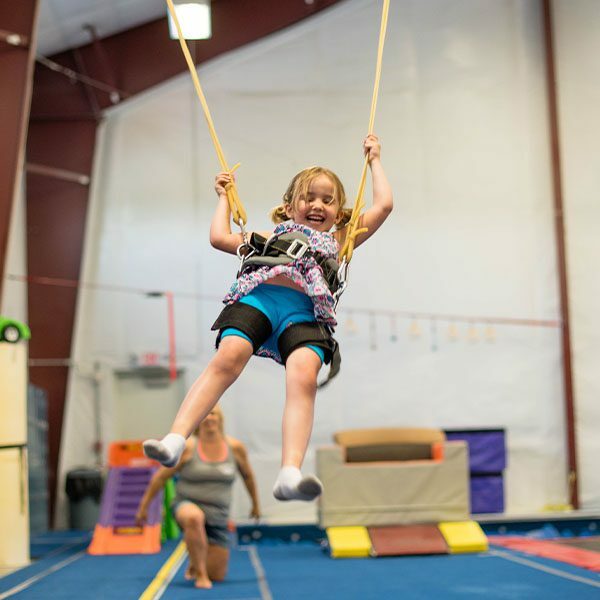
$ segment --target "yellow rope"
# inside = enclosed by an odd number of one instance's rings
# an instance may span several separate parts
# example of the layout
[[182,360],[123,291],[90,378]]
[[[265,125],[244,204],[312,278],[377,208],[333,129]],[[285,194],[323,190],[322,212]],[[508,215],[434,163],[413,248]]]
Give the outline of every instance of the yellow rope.
[[[169,12],[176,28],[180,44],[190,72],[196,92],[201,103],[215,149],[223,171],[233,173],[239,164],[229,169],[216,133],[208,105],[201,87],[195,67],[180,26],[172,0],[166,0]],[[367,228],[357,228],[361,212],[365,205],[363,200],[368,164],[368,156],[364,163],[359,186],[345,241],[340,254],[341,260],[347,264],[351,261],[356,239],[359,235],[367,231]],[[384,0],[383,5],[378,48],[376,70],[368,132],[372,133],[373,129],[381,75],[381,67],[387,24],[390,0]],[[244,226],[247,222],[247,215],[239,196],[233,180],[226,188],[229,205],[234,222],[241,228],[245,237]]]
[[[360,183],[351,218],[348,224],[348,230],[343,247],[340,252],[340,256],[341,262],[348,264],[351,260],[357,236],[367,231],[367,228],[358,228],[358,224],[361,212],[365,205],[363,200],[368,164],[368,157],[366,157],[363,167]],[[377,58],[376,71],[369,124],[368,133],[372,135],[378,97],[381,74],[381,67],[387,24],[390,0],[384,0],[382,12]]]
[[[239,165],[239,163],[230,170],[227,164],[222,148],[219,142],[211,116],[209,108],[200,84],[196,69],[180,26],[172,0],[166,0],[169,12],[176,28],[180,44],[192,78],[196,92],[200,100],[208,126],[209,130],[222,170],[232,174]],[[247,222],[247,216],[243,205],[240,199],[234,181],[226,186],[227,197],[233,220],[241,228],[245,238],[245,233],[244,226]]]

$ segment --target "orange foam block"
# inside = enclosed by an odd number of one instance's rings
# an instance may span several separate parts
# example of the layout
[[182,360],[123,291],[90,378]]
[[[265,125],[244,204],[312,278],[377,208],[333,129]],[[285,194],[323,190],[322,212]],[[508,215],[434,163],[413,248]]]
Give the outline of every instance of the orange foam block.
[[91,543],[88,549],[88,553],[94,555],[147,554],[158,553],[160,550],[161,524],[147,525],[141,527],[109,527],[96,525]]

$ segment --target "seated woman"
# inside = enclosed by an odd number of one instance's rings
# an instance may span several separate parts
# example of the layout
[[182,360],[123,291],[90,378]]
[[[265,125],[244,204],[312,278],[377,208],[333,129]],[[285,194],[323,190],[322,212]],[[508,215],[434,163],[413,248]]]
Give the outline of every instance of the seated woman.
[[232,490],[236,469],[242,477],[252,502],[250,516],[256,518],[260,516],[259,505],[254,476],[248,460],[246,449],[241,442],[224,434],[223,415],[219,407],[215,406],[200,424],[195,435],[188,439],[180,462],[173,468],[161,467],[153,476],[140,503],[135,520],[141,525],[146,519],[148,507],[155,495],[175,473],[179,475],[176,485],[176,496],[172,505],[173,513],[183,532],[189,555],[189,566],[186,572],[186,579],[194,579],[197,588],[211,588],[213,581],[221,581],[225,578],[229,561],[228,536],[228,524]]

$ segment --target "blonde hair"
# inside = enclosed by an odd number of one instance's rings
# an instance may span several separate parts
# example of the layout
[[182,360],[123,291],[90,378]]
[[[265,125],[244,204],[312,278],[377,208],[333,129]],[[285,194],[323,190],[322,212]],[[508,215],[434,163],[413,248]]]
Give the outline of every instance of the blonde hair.
[[[213,412],[217,414],[219,421],[219,429],[221,434],[225,437],[224,428],[224,416],[222,411],[219,405],[215,405],[209,413]],[[195,432],[197,436],[200,434],[200,430],[203,420],[198,425]]]
[[341,229],[349,222],[353,209],[345,208],[346,196],[343,185],[337,175],[327,168],[317,166],[313,166],[304,169],[295,175],[292,179],[283,197],[283,203],[277,206],[271,210],[270,217],[274,223],[278,224],[290,219],[287,215],[287,209],[291,207],[295,208],[300,199],[305,198],[311,183],[320,175],[326,175],[331,181],[334,188],[334,201],[338,206],[338,213],[336,223],[336,229]]

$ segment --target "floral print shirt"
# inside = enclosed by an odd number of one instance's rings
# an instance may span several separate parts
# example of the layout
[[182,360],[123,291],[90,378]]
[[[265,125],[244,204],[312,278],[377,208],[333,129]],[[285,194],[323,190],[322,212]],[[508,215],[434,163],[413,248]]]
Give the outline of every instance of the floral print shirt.
[[[322,270],[316,261],[314,257],[305,255],[287,264],[272,266],[264,265],[251,272],[241,275],[233,284],[224,299],[224,304],[232,304],[249,293],[257,286],[279,275],[284,275],[301,288],[312,300],[316,319],[333,327],[337,324],[334,308],[335,301],[324,278]],[[300,232],[308,237],[310,248],[313,252],[318,252],[328,258],[338,259],[339,244],[330,232],[319,232],[307,226],[289,220],[275,226],[274,234],[281,234],[291,232]]]

